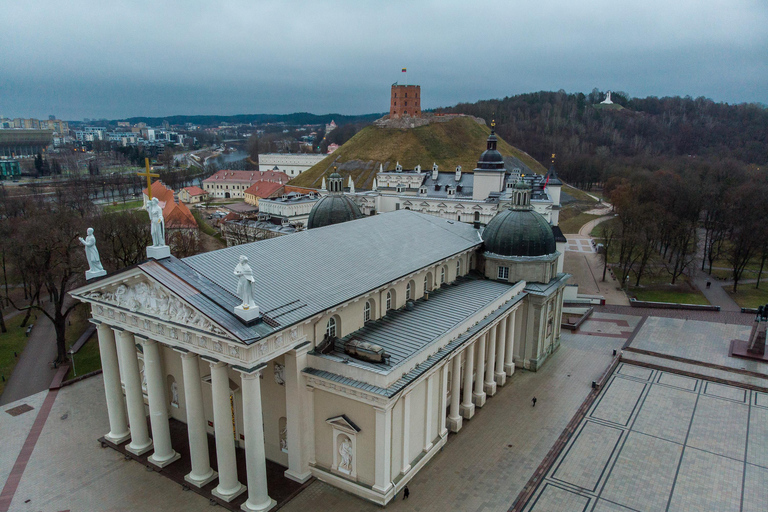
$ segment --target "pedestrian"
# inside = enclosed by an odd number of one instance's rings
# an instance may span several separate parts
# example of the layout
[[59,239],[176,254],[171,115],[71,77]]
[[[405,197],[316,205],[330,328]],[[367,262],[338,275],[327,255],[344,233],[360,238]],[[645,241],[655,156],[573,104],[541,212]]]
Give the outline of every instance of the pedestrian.
[[410,492],[408,486],[406,485],[403,490],[404,492],[403,496],[403,500],[405,500],[409,498]]
[[532,399],[532,406],[535,407],[537,400],[538,399],[534,396]]

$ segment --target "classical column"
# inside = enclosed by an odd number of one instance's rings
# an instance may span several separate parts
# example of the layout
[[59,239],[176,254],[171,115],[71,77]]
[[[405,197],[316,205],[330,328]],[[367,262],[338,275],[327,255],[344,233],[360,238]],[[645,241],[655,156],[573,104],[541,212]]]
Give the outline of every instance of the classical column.
[[260,386],[260,370],[252,373],[241,373],[242,384],[243,414],[248,492],[248,499],[241,507],[243,511],[254,512],[267,511],[277,503],[268,495],[263,423],[262,404]]
[[285,472],[285,476],[300,483],[306,482],[311,476],[307,446],[314,431],[313,417],[308,415],[305,405],[305,399],[306,393],[301,372],[306,366],[307,353],[312,345],[308,343],[285,354],[285,364],[284,371],[285,379],[288,462],[288,468]]
[[124,400],[120,377],[119,366],[114,331],[106,324],[94,321],[97,325],[98,339],[106,401],[110,430],[104,437],[109,441],[115,444],[120,444],[130,438],[130,433],[128,427]]
[[460,409],[461,414],[464,419],[469,419],[473,417],[475,410],[475,406],[472,400],[474,359],[475,344],[467,346],[464,352],[466,354],[464,366],[464,375],[463,400]]
[[475,387],[473,393],[473,401],[476,407],[481,407],[485,404],[486,398],[486,394],[484,390],[485,357],[486,351],[486,344],[487,332],[482,335],[481,336],[476,344],[477,346],[475,377]]
[[203,487],[217,477],[217,472],[213,471],[210,464],[206,426],[202,394],[202,390],[198,355],[190,352],[181,352],[184,394],[191,464],[191,472],[184,477],[186,481],[197,487]]
[[439,397],[438,410],[439,411],[438,418],[438,435],[442,438],[446,437],[448,432],[446,427],[447,415],[447,400],[448,372],[449,366],[446,362],[440,371]]
[[[314,392],[315,388],[311,386],[307,386],[306,389],[307,390],[306,415],[310,422],[314,422]],[[313,465],[316,463],[314,427],[313,427],[308,438],[308,444],[307,448],[308,456],[308,464]]]
[[496,345],[497,349],[495,370],[494,374],[494,378],[498,386],[504,386],[506,382],[506,375],[504,368],[506,349],[506,339],[507,317],[503,317],[498,324],[498,331]]
[[162,364],[160,358],[160,351],[157,341],[150,339],[143,339],[142,344],[144,352],[145,373],[147,382],[147,392],[151,426],[154,443],[154,453],[148,458],[149,462],[159,467],[164,467],[180,458],[179,454],[173,450],[171,441]]
[[488,357],[486,366],[484,388],[485,393],[489,396],[493,396],[496,391],[496,384],[494,376],[496,361],[496,355],[497,329],[497,325],[493,325],[487,333],[487,351]]
[[450,410],[448,418],[448,427],[453,432],[458,432],[462,426],[462,418],[460,414],[460,396],[461,374],[461,353],[457,353],[453,359],[451,379],[452,380],[451,389],[451,395]]
[[[211,375],[214,429],[216,444],[217,463],[219,476],[219,484],[211,493],[228,503],[247,489],[238,480],[235,452],[235,444],[233,432],[228,367],[224,362],[210,362]],[[246,418],[249,414],[248,409],[244,409]]]
[[120,361],[122,367],[127,409],[130,427],[131,441],[125,449],[136,455],[140,455],[152,449],[152,439],[149,438],[145,412],[144,403],[135,342],[133,334],[119,329],[117,333],[117,339]]
[[424,425],[424,443],[423,448],[425,452],[429,451],[433,445],[433,421],[435,416],[433,395],[434,393],[434,381],[437,375],[438,374],[433,374],[427,377],[426,382],[426,391]]
[[514,355],[514,342],[516,327],[516,318],[517,308],[512,313],[508,315],[507,320],[506,343],[504,363],[504,371],[508,377],[513,375],[515,370]]
[[410,393],[406,393],[403,397],[402,430],[402,455],[401,460],[402,462],[401,473],[405,474],[411,467],[410,460],[411,462],[410,453],[410,431],[411,427],[410,422],[410,406],[411,398]]
[[375,482],[373,489],[385,495],[392,488],[391,476],[391,452],[392,422],[391,407],[381,408],[375,407]]

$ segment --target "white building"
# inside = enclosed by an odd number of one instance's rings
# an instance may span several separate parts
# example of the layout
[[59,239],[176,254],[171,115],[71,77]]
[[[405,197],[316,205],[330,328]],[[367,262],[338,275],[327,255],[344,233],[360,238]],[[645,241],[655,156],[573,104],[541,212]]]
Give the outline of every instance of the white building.
[[[452,172],[440,172],[436,163],[428,173],[419,166],[412,170],[405,170],[398,163],[393,171],[381,171],[376,175],[375,190],[358,192],[350,195],[365,215],[371,215],[405,209],[437,216],[441,218],[482,225],[486,224],[511,203],[515,193],[515,185],[520,181],[526,182],[531,189],[530,203],[534,210],[543,216],[551,224],[557,243],[557,249],[562,255],[567,241],[559,227],[560,195],[562,184],[552,167],[546,176],[538,175],[517,159],[507,157],[512,165],[508,170],[504,157],[496,150],[497,136],[492,132],[488,139],[486,151],[481,154],[477,167],[472,173],[462,172],[460,165]],[[563,258],[559,258],[558,271],[563,272]]]
[[301,153],[290,154],[284,153],[268,153],[259,155],[259,171],[268,171],[283,172],[292,178],[297,176],[323,160],[327,155],[308,153],[307,154]]
[[[152,260],[98,279],[72,292],[73,297],[92,305],[93,322],[97,324],[110,429],[104,439],[137,454],[153,452],[148,461],[156,466],[183,465],[188,484],[201,487],[215,480],[214,495],[228,501],[247,491],[243,510],[268,510],[274,504],[267,492],[266,459],[287,466],[286,477],[302,482],[312,477],[381,505],[387,504],[446,443],[449,431],[459,432],[519,367],[536,371],[559,346],[563,290],[569,275],[554,272],[555,241],[546,221],[530,207],[530,190],[521,186],[513,207],[494,218],[482,233],[472,225],[405,210],[339,223],[327,215],[315,215],[328,225],[289,235],[185,258]],[[241,255],[247,256],[254,276],[255,319],[247,321],[237,308],[241,301],[234,269]],[[171,446],[168,416],[187,424],[191,460],[181,460]],[[314,208],[337,212],[341,181],[334,176],[329,195]],[[214,434],[218,473],[211,469],[207,434]],[[247,472],[238,475],[235,448],[244,447]]]
[[321,197],[313,193],[307,194],[289,193],[277,198],[260,199],[259,204],[259,218],[266,221],[269,217],[284,220],[284,223],[297,225],[298,224],[306,225],[309,214],[314,206]]

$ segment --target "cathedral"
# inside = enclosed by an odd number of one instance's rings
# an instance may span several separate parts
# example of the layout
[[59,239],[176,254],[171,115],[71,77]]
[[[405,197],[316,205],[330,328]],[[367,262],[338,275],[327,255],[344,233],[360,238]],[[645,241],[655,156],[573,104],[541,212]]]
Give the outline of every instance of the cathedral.
[[[136,454],[150,453],[149,462],[162,468],[179,460],[170,442],[169,417],[186,423],[190,452],[188,484],[200,487],[215,482],[214,495],[228,502],[245,493],[243,510],[264,511],[275,505],[267,490],[266,460],[285,466],[285,476],[301,483],[312,477],[383,506],[445,445],[450,431],[459,433],[520,367],[535,372],[559,346],[564,288],[569,276],[558,270],[559,253],[551,224],[531,204],[532,184],[520,178],[504,191],[510,200],[484,227],[404,209],[365,217],[356,203],[343,193],[341,175],[329,177],[328,192],[311,210],[306,231],[184,258],[160,255],[142,263],[90,281],[70,295],[91,305],[92,322],[97,325],[110,430],[104,438]],[[487,173],[504,184],[503,164],[493,161]],[[235,448],[244,448],[247,472],[238,474]],[[215,438],[215,471],[208,450],[208,434]]]

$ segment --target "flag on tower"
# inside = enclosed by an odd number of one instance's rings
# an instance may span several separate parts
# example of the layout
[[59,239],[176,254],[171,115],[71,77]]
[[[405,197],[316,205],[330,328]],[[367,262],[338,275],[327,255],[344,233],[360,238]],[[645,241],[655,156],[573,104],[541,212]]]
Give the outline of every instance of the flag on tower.
[[402,68],[402,72],[405,73],[406,72],[406,68]]

